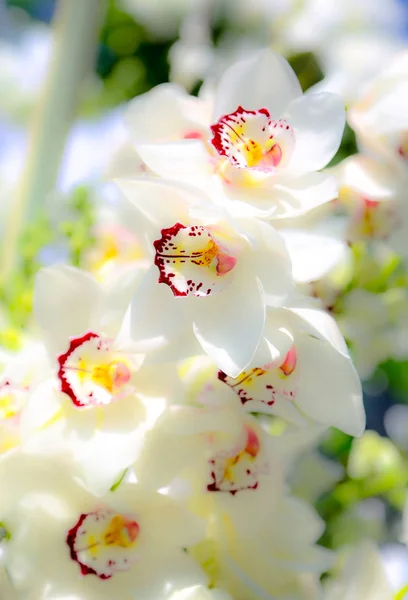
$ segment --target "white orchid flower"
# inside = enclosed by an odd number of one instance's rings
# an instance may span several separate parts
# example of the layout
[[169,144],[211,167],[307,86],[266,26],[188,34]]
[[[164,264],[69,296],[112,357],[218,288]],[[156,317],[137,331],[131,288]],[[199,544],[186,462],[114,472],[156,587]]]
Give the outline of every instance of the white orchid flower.
[[129,103],[124,116],[125,124],[131,140],[136,148],[140,144],[166,142],[182,139],[196,139],[205,138],[208,133],[208,128],[211,118],[212,104],[210,97],[201,95],[197,97],[191,96],[180,85],[173,83],[165,83],[157,86],[151,90],[133,99]]
[[363,289],[356,288],[350,291],[345,297],[342,303],[342,311],[338,314],[336,319],[343,334],[350,345],[353,361],[361,379],[365,380],[370,378],[379,364],[391,358],[402,361],[408,357],[407,329],[408,303],[408,295],[405,289],[392,289],[376,294]]
[[[377,41],[384,35],[392,36],[395,40],[404,35],[404,26],[406,22],[406,14],[402,5],[396,0],[391,0],[385,4],[382,0],[345,0],[340,4],[335,0],[286,0],[271,5],[272,17],[273,38],[286,53],[311,52],[315,53],[322,65],[326,68],[328,55],[330,56],[333,42],[338,44],[357,36],[362,39],[367,35],[376,35]],[[348,72],[352,71],[355,65],[347,64]]]
[[394,590],[388,577],[380,554],[374,543],[367,540],[361,542],[349,552],[345,566],[342,572],[338,578],[330,579],[325,591],[324,600],[404,600],[408,590],[407,586],[399,592]]
[[21,440],[20,429],[21,415],[29,397],[31,390],[50,375],[50,367],[44,346],[39,342],[27,340],[19,352],[10,354],[4,358],[5,366],[1,373],[0,380],[0,454],[20,444]]
[[[228,388],[208,390],[206,395],[193,385],[192,395],[186,405],[171,409],[148,435],[144,449],[134,466],[139,484],[156,487],[165,486],[169,494],[188,502],[191,509],[208,520],[207,538],[193,550],[193,555],[207,571],[212,586],[218,585],[232,594],[234,598],[258,598],[261,589],[270,598],[279,598],[302,588],[300,580],[326,569],[331,560],[330,552],[312,546],[322,531],[322,523],[306,505],[299,501],[283,498],[282,461],[280,438],[276,439],[266,433],[255,419],[244,412]],[[293,536],[282,533],[296,515],[296,532]],[[160,460],[152,461],[152,456],[160,456]],[[192,380],[199,379],[197,372]]]
[[43,269],[38,273],[35,284],[34,301],[34,312],[52,362],[55,366],[62,391],[68,395],[76,407],[97,406],[108,404],[118,395],[126,390],[126,386],[130,381],[133,368],[133,358],[127,359],[120,346],[126,342],[123,336],[117,341],[127,307],[139,274],[124,280],[114,289],[100,285],[91,275],[69,266],[59,265]]
[[350,241],[361,239],[388,240],[395,230],[400,227],[404,216],[404,212],[402,189],[402,181],[397,172],[373,157],[359,154],[348,157],[333,169],[332,173],[336,176],[339,187],[339,201],[345,208],[351,218],[347,236]]
[[237,375],[247,366],[255,352],[264,328],[266,305],[277,306],[282,304],[292,288],[291,262],[283,239],[270,225],[255,219],[233,219],[228,212],[214,206],[204,194],[196,194],[193,189],[176,182],[145,178],[134,181],[118,180],[117,184],[137,209],[145,224],[147,237],[151,244],[152,266],[132,302],[132,338],[139,344],[152,343],[192,329],[198,342],[223,370],[232,376]]
[[35,457],[20,453],[11,453],[0,461],[0,480],[8,482],[0,501],[0,518],[6,525],[9,535],[5,552],[5,564],[18,599],[39,599],[48,600],[70,596],[84,600],[119,598],[129,600],[135,596],[149,599],[166,598],[181,587],[206,584],[206,577],[196,563],[184,550],[203,539],[204,530],[201,520],[165,495],[143,489],[137,484],[123,483],[113,492],[109,492],[102,497],[93,495],[75,480],[73,466],[51,457]]
[[48,352],[53,376],[33,390],[22,413],[21,419],[22,433],[31,452],[69,451],[82,469],[82,475],[90,486],[102,491],[109,488],[124,469],[132,463],[143,441],[143,427],[149,427],[164,409],[178,379],[174,366],[167,364],[160,366],[161,378],[156,378],[157,367],[142,367],[143,357],[133,352],[122,323],[138,274],[126,278],[112,290],[99,285],[90,275],[72,267],[58,266],[41,270],[37,277],[34,298],[35,313],[43,335]]
[[312,586],[316,588],[315,597],[318,589],[318,577],[331,566],[333,559],[331,551],[316,545],[316,541],[321,535],[324,529],[324,523],[310,506],[302,501],[291,497],[284,497],[281,502],[270,514],[270,518],[262,520],[253,519],[254,515],[248,508],[247,519],[236,520],[223,513],[214,516],[211,537],[210,556],[205,557],[208,565],[212,558],[213,567],[213,585],[224,584],[233,597],[240,600],[246,598],[268,598],[272,599],[307,598],[307,589]]
[[339,186],[339,200],[346,208],[351,217],[348,234],[348,240],[368,239],[385,243],[392,250],[406,263],[408,259],[408,251],[406,242],[408,227],[408,208],[406,200],[406,191],[407,177],[392,163],[387,163],[371,156],[357,154],[346,159],[333,169],[333,173],[337,178]]
[[[136,476],[139,482],[150,487],[166,487],[171,494],[186,496],[192,510],[207,518],[210,523],[215,512],[223,511],[230,517],[238,520],[244,519],[248,509],[252,512],[254,521],[267,519],[274,506],[280,502],[284,489],[283,462],[278,443],[265,431],[254,417],[245,413],[227,390],[216,390],[211,399],[203,398],[201,404],[171,407],[146,438],[145,446],[134,465]],[[160,461],[152,461],[152,456],[163,455]],[[167,452],[162,452],[164,446]]]
[[198,360],[198,365],[191,363],[189,379],[202,386],[203,398],[206,389],[219,388],[216,380],[226,385],[234,392],[245,411],[275,415],[293,424],[310,427],[311,422],[321,425],[334,426],[353,436],[361,436],[365,427],[365,418],[360,381],[336,323],[331,316],[322,311],[314,309],[289,309],[284,308],[268,312],[263,340],[250,364],[238,377],[231,377],[203,357]]
[[175,83],[163,83],[149,91],[136,97],[130,101],[124,114],[124,123],[127,133],[127,137],[115,152],[111,160],[106,173],[106,179],[134,177],[140,175],[153,173],[142,159],[137,150],[139,145],[172,142],[182,139],[207,139],[209,124],[211,120],[212,98],[203,94],[198,97],[190,96],[183,87]]
[[408,177],[408,108],[405,100],[408,94],[408,54],[406,50],[397,54],[387,68],[366,87],[361,95],[351,107],[348,112],[348,120],[351,126],[355,130],[360,148],[365,149],[388,162],[400,172],[400,176]]
[[[396,36],[392,31],[367,30],[363,31],[350,30],[346,32],[339,32],[326,40],[323,47],[318,53],[319,65],[325,75],[324,79],[310,89],[314,92],[331,92],[339,94],[345,101],[346,105],[357,100],[363,88],[383,69],[388,65],[395,55],[405,47],[405,40],[401,37]],[[386,10],[390,9],[388,4]]]
[[[132,136],[137,151],[149,170],[162,177],[185,181],[210,191],[215,203],[229,206],[232,211],[259,216],[277,218],[301,214],[337,196],[335,182],[331,176],[320,172],[334,156],[340,143],[346,117],[341,97],[328,93],[302,95],[298,80],[287,62],[271,50],[263,50],[250,59],[237,62],[224,73],[215,92],[212,124],[208,123],[207,134],[188,136],[173,142],[165,141],[168,136],[168,127],[164,127],[163,142],[143,136],[152,110],[147,101],[139,100],[135,107],[140,113],[139,119],[132,119]],[[180,109],[174,101],[158,115],[177,114],[169,123],[182,119]]]
[[125,280],[137,271],[141,272],[146,267],[145,262],[146,250],[143,245],[143,233],[128,208],[128,202],[122,196],[115,186],[109,184],[105,189],[105,195],[98,207],[94,225],[91,230],[95,241],[85,254],[84,261],[85,268],[100,282],[105,286],[114,287],[117,281],[120,287],[120,279]]

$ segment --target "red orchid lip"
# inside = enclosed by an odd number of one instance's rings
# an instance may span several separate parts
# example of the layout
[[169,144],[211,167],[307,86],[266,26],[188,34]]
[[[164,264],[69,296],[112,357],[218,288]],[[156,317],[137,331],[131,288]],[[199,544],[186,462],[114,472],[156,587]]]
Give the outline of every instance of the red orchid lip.
[[207,486],[207,492],[213,492],[228,493],[233,496],[239,492],[245,490],[257,490],[259,483],[258,474],[267,472],[267,465],[264,460],[260,457],[261,447],[261,442],[257,433],[252,427],[245,425],[245,445],[240,449],[236,455],[226,457],[223,452],[209,460],[211,481]]
[[78,398],[69,382],[68,381],[66,375],[67,363],[74,351],[89,340],[100,337],[99,335],[93,332],[89,332],[80,337],[74,338],[71,339],[67,352],[58,356],[59,369],[57,375],[61,384],[61,391],[69,396],[75,406],[82,407],[87,406],[87,403],[83,402]]
[[[108,509],[99,509],[89,513],[82,513],[77,522],[67,533],[66,542],[69,548],[71,559],[78,564],[82,575],[94,575],[102,580],[110,579],[117,572],[129,570],[133,563],[130,556],[120,555],[119,560],[115,552],[118,548],[131,550],[137,539],[140,529],[139,523],[133,518],[118,514]],[[106,522],[108,528],[93,537],[92,545],[87,544],[82,548],[78,548],[78,540],[86,536],[88,532],[88,528]],[[111,549],[111,555],[106,556],[104,560],[99,559],[99,566],[97,557],[92,555],[92,549],[99,548]],[[85,556],[88,551],[91,555],[89,557]]]
[[208,296],[220,287],[221,278],[233,270],[237,262],[236,257],[229,253],[228,249],[219,244],[210,227],[198,225],[186,226],[178,222],[172,227],[161,229],[161,239],[155,240],[153,244],[156,252],[154,261],[159,271],[158,283],[164,283],[169,286],[175,297],[184,297],[190,295],[201,297]]
[[283,119],[276,121],[271,118],[268,110],[264,108],[255,111],[251,110],[246,110],[240,105],[235,112],[223,116],[211,128],[213,135],[211,142],[220,156],[226,157],[232,166],[242,169],[247,169],[261,171],[268,173],[273,172],[293,151],[295,137],[292,127]]
[[105,405],[118,398],[128,389],[127,385],[131,377],[131,370],[126,359],[116,359],[112,352],[113,340],[104,337],[91,331],[79,337],[72,338],[67,351],[58,357],[59,368],[57,373],[63,393],[67,394],[75,406],[80,408],[87,407]]
[[105,579],[109,579],[112,575],[98,574],[96,570],[81,562],[76,551],[74,547],[78,532],[86,518],[88,517],[88,514],[84,513],[81,514],[79,519],[75,526],[69,530],[66,538],[66,542],[70,550],[70,555],[71,559],[79,564],[82,575],[88,575],[92,574],[98,577],[103,580]]
[[229,129],[238,136],[234,129],[234,125],[241,123],[241,124],[245,124],[247,115],[256,115],[257,113],[262,114],[269,118],[270,116],[268,109],[264,108],[259,109],[259,111],[255,111],[245,110],[242,106],[238,106],[235,112],[225,115],[219,119],[217,123],[210,126],[213,136],[211,142],[217,151],[222,156],[228,156],[228,149],[227,136],[225,132],[225,128]]
[[254,401],[260,402],[269,407],[274,405],[277,397],[282,397],[290,401],[294,400],[296,396],[296,383],[292,381],[292,374],[296,371],[297,361],[297,353],[294,345],[285,356],[284,360],[279,366],[273,365],[262,367],[256,367],[248,371],[245,371],[235,378],[230,377],[220,370],[217,375],[218,379],[230,387],[238,396],[243,405],[249,402]]

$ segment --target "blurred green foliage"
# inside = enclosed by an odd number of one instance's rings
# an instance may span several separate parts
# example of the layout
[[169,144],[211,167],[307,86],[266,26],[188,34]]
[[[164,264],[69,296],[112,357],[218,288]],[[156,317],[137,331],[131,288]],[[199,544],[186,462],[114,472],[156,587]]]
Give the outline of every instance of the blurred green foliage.
[[19,347],[20,337],[19,333],[29,323],[32,312],[32,298],[35,274],[43,264],[42,256],[47,249],[51,255],[56,253],[61,247],[66,249],[66,258],[73,266],[81,266],[84,256],[93,243],[92,228],[94,221],[94,211],[89,190],[84,187],[78,187],[67,200],[64,212],[69,216],[57,223],[53,223],[45,211],[27,224],[21,236],[19,244],[19,260],[10,280],[0,285],[0,313],[5,317],[0,324],[0,346],[12,349]]
[[100,36],[100,42],[96,70],[97,75],[101,78],[102,87],[94,98],[97,102],[98,108],[103,109],[115,106],[137,95],[147,91],[156,85],[168,81],[169,69],[167,58],[167,54],[172,42],[162,42],[154,39],[144,27],[139,24],[128,14],[121,9],[119,3],[114,0],[109,0],[106,17]]
[[[331,310],[334,316],[343,314],[348,295],[353,290],[360,289],[375,294],[382,294],[384,305],[390,320],[390,326],[403,322],[404,318],[408,318],[408,271],[398,256],[392,252],[376,253],[369,243],[364,241],[358,241],[351,245],[353,259],[352,276],[347,285],[343,287],[341,293],[337,298]],[[384,371],[388,380],[388,388],[398,402],[408,403],[408,361],[396,361],[391,359],[381,364],[377,367]]]
[[320,542],[328,547],[335,548],[363,537],[363,531],[371,537],[377,537],[370,534],[370,527],[373,534],[377,531],[380,537],[377,541],[382,541],[386,528],[386,522],[379,523],[375,517],[372,524],[368,518],[364,523],[364,515],[359,515],[358,507],[366,500],[375,498],[381,500],[391,513],[400,513],[404,507],[408,480],[408,456],[398,449],[392,441],[368,429],[360,439],[346,440],[347,450],[344,454],[345,445],[341,444],[341,455],[337,454],[336,443],[339,439],[339,432],[333,432],[329,438],[329,444],[334,458],[343,462],[346,457],[346,472],[344,478],[318,500],[316,507],[321,516],[328,524]]
[[305,91],[323,79],[323,73],[316,58],[312,52],[302,52],[288,57],[288,61],[297,75],[303,91]]

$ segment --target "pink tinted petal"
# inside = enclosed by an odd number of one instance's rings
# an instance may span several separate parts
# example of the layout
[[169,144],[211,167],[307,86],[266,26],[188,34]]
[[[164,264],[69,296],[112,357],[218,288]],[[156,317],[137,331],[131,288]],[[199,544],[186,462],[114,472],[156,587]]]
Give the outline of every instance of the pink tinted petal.
[[217,273],[220,275],[224,275],[233,269],[237,262],[237,258],[228,254],[224,253],[221,251],[218,255]]
[[279,367],[279,369],[284,376],[287,377],[292,374],[296,366],[297,360],[297,356],[295,346],[292,347],[287,353],[285,357],[284,361]]

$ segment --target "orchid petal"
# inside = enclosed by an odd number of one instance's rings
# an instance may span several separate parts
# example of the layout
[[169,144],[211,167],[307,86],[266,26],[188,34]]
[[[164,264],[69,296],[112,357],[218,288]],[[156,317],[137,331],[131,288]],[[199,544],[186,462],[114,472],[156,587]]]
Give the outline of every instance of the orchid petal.
[[189,182],[193,183],[197,179],[201,179],[208,178],[214,171],[213,161],[205,146],[201,140],[192,139],[160,144],[148,144],[138,145],[137,149],[140,156],[149,169],[161,177],[166,178]]
[[281,310],[268,309],[267,316],[263,336],[255,354],[248,368],[253,368],[266,365],[285,357],[287,353],[293,345],[293,336],[284,326],[285,321]]
[[48,349],[52,355],[57,355],[66,349],[70,337],[82,334],[91,329],[97,329],[99,322],[103,301],[103,293],[102,289],[92,276],[71,266],[59,265],[40,270],[36,278],[34,296],[34,311],[36,319],[43,332]]
[[218,120],[221,116],[234,112],[239,105],[248,110],[256,110],[262,108],[268,108],[273,119],[277,119],[281,116],[290,101],[301,95],[302,91],[295,73],[284,58],[269,49],[264,49],[253,58],[237,62],[225,71],[220,81],[216,92],[214,120]]
[[379,600],[395,597],[393,590],[388,580],[384,567],[384,563],[373,542],[366,540],[355,546],[349,555],[343,572],[340,578],[330,581],[327,587],[325,596],[326,600],[352,600],[363,597],[370,598],[370,600]]
[[145,177],[145,178],[126,180],[119,179],[114,181],[121,191],[141,214],[153,225],[161,228],[162,224],[174,225],[178,221],[188,220],[188,211],[190,206],[197,202],[197,198],[193,194],[191,190],[176,182],[163,180],[162,179]]
[[219,368],[232,377],[237,376],[249,364],[259,344],[265,323],[265,304],[261,286],[249,272],[235,277],[228,290],[213,296],[209,296],[202,301],[207,305],[194,315],[194,332],[199,342],[207,354],[213,358]]
[[295,132],[296,143],[288,167],[289,172],[301,174],[322,169],[329,163],[337,151],[340,145],[345,124],[345,110],[342,98],[336,94],[326,93],[313,94],[309,93],[291,102],[284,114],[285,119],[290,123]]
[[285,229],[280,232],[287,246],[292,263],[293,272],[293,276],[296,282],[303,283],[319,280],[343,260],[347,255],[347,246],[341,241],[326,235],[314,234],[307,231]]
[[261,221],[253,221],[250,228],[248,223],[248,231],[253,232],[256,241],[256,245],[253,249],[253,254],[252,258],[254,271],[261,283],[266,297],[267,304],[271,306],[279,306],[284,302],[293,287],[292,266],[290,256],[284,240],[279,231],[277,231],[270,225]]
[[125,114],[125,123],[134,143],[158,142],[181,138],[193,131],[201,132],[204,128],[202,123],[198,122],[199,113],[197,109],[204,103],[196,98],[189,96],[183,87],[173,83],[164,83],[141,95],[131,100]]
[[190,303],[188,298],[175,298],[169,286],[158,283],[158,272],[156,266],[152,266],[147,273],[136,292],[131,304],[131,334],[135,349],[142,351],[167,345],[187,327]]
[[277,200],[278,210],[270,217],[280,219],[302,215],[323,204],[338,197],[338,193],[337,184],[335,178],[327,173],[315,172],[313,173],[306,173],[295,178],[283,177],[275,183],[275,193]]
[[316,336],[320,339],[326,340],[340,353],[348,357],[349,355],[346,343],[334,318],[323,310],[311,308],[299,308],[288,306],[288,317],[292,319],[295,327],[313,336]]
[[365,426],[365,415],[362,400],[361,383],[350,359],[339,353],[331,346],[321,340],[308,336],[300,338],[296,345],[296,350],[299,357],[297,364],[298,376],[300,384],[296,398],[296,403],[304,413],[321,423],[337,427],[349,435],[359,436],[363,433]]

